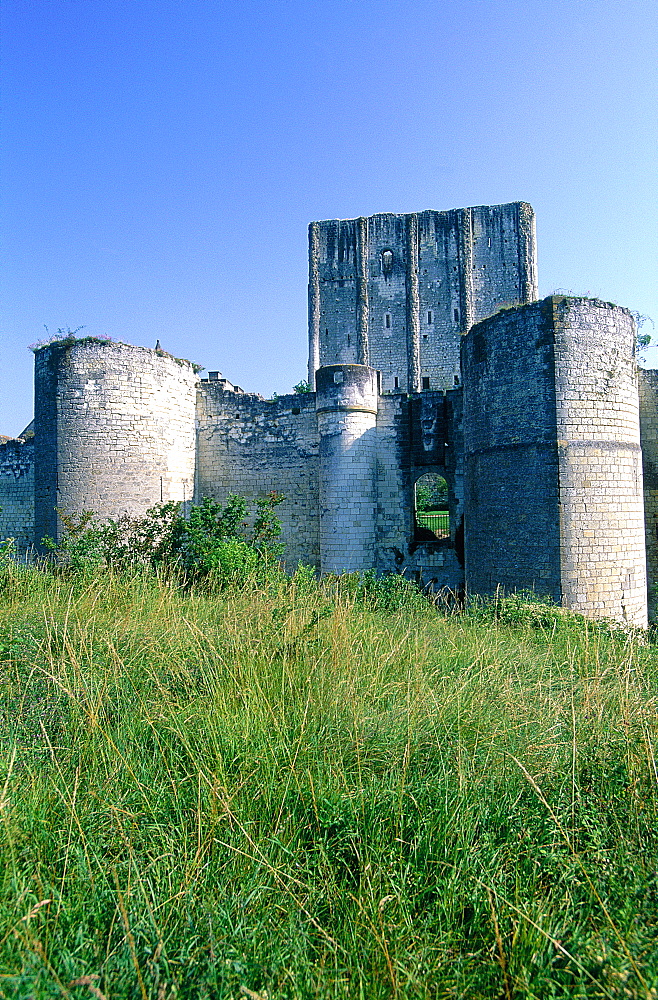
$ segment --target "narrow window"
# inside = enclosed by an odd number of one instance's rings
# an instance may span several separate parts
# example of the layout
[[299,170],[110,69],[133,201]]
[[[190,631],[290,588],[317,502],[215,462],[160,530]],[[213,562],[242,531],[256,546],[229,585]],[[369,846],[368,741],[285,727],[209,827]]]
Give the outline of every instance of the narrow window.
[[427,321],[428,325],[432,325],[433,323],[433,314],[431,310],[429,310],[427,314]]
[[386,312],[385,317],[385,328],[390,330],[391,326],[391,314]]
[[395,389],[399,388],[399,379],[398,377],[394,377],[394,387]]
[[393,267],[393,252],[389,249],[385,249],[381,255],[381,262],[382,272],[385,277],[387,277],[391,274]]
[[450,538],[450,522],[448,498],[448,484],[444,477],[434,473],[422,475],[417,481],[414,490],[415,537],[416,541],[433,541]]
[[456,307],[454,310],[454,321],[455,323],[459,323],[459,311]]
[[430,389],[430,378],[428,377],[423,377],[422,380],[422,390],[425,391],[429,391]]
[[490,249],[491,245],[491,237],[489,237],[488,240],[488,246]]
[[458,375],[454,375],[454,384],[455,386],[459,386],[460,382],[460,376]]

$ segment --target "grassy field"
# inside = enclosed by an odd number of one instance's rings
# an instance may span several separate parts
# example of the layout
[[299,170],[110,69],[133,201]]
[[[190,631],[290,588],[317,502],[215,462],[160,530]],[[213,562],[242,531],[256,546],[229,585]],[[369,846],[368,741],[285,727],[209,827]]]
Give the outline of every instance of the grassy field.
[[517,599],[457,614],[390,585],[363,589],[353,582],[316,584],[307,574],[243,590],[184,592],[147,574],[122,578],[109,573],[69,578],[11,569],[0,592],[0,997],[31,998],[296,998],[626,998],[658,996],[657,652],[641,641]]

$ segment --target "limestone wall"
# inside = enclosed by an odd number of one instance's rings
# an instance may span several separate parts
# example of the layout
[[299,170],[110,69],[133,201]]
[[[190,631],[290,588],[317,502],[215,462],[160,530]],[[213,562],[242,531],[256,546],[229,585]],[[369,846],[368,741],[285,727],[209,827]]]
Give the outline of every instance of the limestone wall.
[[[529,588],[586,614],[642,625],[646,622],[645,544],[652,586],[658,579],[658,374],[640,373],[645,488],[643,497],[634,323],[629,312],[599,301],[556,296],[536,303],[534,214],[528,204],[516,204],[313,223],[309,231],[309,373],[317,392],[269,400],[235,391],[226,380],[199,382],[191,364],[157,351],[89,339],[51,344],[35,353],[35,443],[10,441],[0,445],[0,535],[13,535],[21,548],[59,531],[56,507],[70,514],[91,510],[102,516],[139,514],[160,501],[224,498],[232,492],[254,499],[275,491],[286,499],[278,509],[289,568],[302,561],[328,572],[402,572],[425,583],[484,594]],[[450,538],[433,539],[414,524],[414,484],[427,472],[444,475],[449,487]]]
[[291,569],[300,561],[319,567],[318,453],[319,447],[314,394],[287,395],[269,402],[258,396],[224,391],[218,383],[203,383],[199,387],[197,406],[198,448],[196,499],[207,496],[222,500],[231,492],[253,499],[274,491],[286,497],[276,511],[282,522],[282,540],[286,546],[285,559]]
[[490,594],[499,584],[507,589],[531,588],[585,614],[642,625],[646,623],[646,588],[637,384],[634,351],[634,323],[628,311],[594,300],[552,297],[542,302],[501,313],[475,326],[463,342],[464,395],[466,580],[470,591]]
[[[288,567],[304,562],[328,572],[347,572],[374,568],[382,572],[404,572],[407,576],[458,590],[463,586],[463,571],[456,548],[462,512],[461,439],[461,392],[421,394],[409,400],[406,394],[376,396],[377,376],[368,366],[333,366],[319,373],[319,393],[280,397],[272,402],[253,395],[229,393],[216,383],[200,383],[197,409],[198,451],[196,498],[211,496],[223,500],[230,491],[253,499],[274,490],[287,498],[277,511],[281,519]],[[414,537],[414,483],[426,471],[439,471],[450,481],[452,539],[439,543],[418,542]]]
[[34,438],[27,441],[12,439],[0,444],[0,540],[9,537],[15,538],[17,550],[22,553],[27,551],[32,547],[34,531]]
[[560,539],[552,311],[543,303],[518,309],[507,310],[474,326],[463,342],[465,487],[465,567],[468,590],[480,594],[494,594],[498,586],[509,590],[530,589],[561,602]]
[[137,516],[158,502],[190,500],[194,490],[196,375],[191,364],[157,351],[117,343],[83,340],[68,344],[52,344],[37,351],[35,358],[35,516],[37,540],[47,534],[55,538],[60,530],[55,507],[69,514],[90,510],[102,517],[115,517],[125,512]]
[[524,202],[443,212],[429,211],[407,215],[381,214],[366,218],[312,223],[309,232],[309,374],[311,381],[317,366],[341,363],[366,363],[382,372],[382,390],[452,389],[459,377],[460,333],[503,306],[536,299],[535,231],[533,210]]
[[562,595],[565,605],[592,616],[616,618],[636,625],[647,626],[647,605],[644,516],[634,320],[627,310],[598,301],[555,297],[548,301],[552,309],[555,341],[557,433],[560,468]]

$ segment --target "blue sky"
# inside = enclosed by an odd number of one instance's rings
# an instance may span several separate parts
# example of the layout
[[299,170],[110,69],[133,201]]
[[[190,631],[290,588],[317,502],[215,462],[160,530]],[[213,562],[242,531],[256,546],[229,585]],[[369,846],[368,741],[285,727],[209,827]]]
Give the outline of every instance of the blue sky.
[[32,356],[26,347],[61,326],[153,347],[158,338],[166,350],[220,371],[247,390],[281,394],[306,375],[307,225],[310,220],[528,200],[537,212],[540,294],[559,289],[598,296],[654,317],[658,341],[658,8],[653,0],[415,0],[305,0],[3,0],[0,14],[2,94],[0,341],[0,433],[17,434],[32,416]]

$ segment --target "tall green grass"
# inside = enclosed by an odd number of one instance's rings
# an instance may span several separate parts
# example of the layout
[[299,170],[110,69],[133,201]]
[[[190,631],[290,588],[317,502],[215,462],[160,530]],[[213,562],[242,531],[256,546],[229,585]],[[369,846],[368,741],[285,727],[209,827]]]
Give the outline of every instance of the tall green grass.
[[519,600],[459,613],[440,610],[415,593],[332,581],[317,585],[307,574],[241,590],[183,592],[153,575],[57,577],[26,568],[7,574],[0,596],[0,996],[15,998],[85,997],[128,998],[440,998],[657,997],[658,989],[657,679],[655,650],[637,639]]

